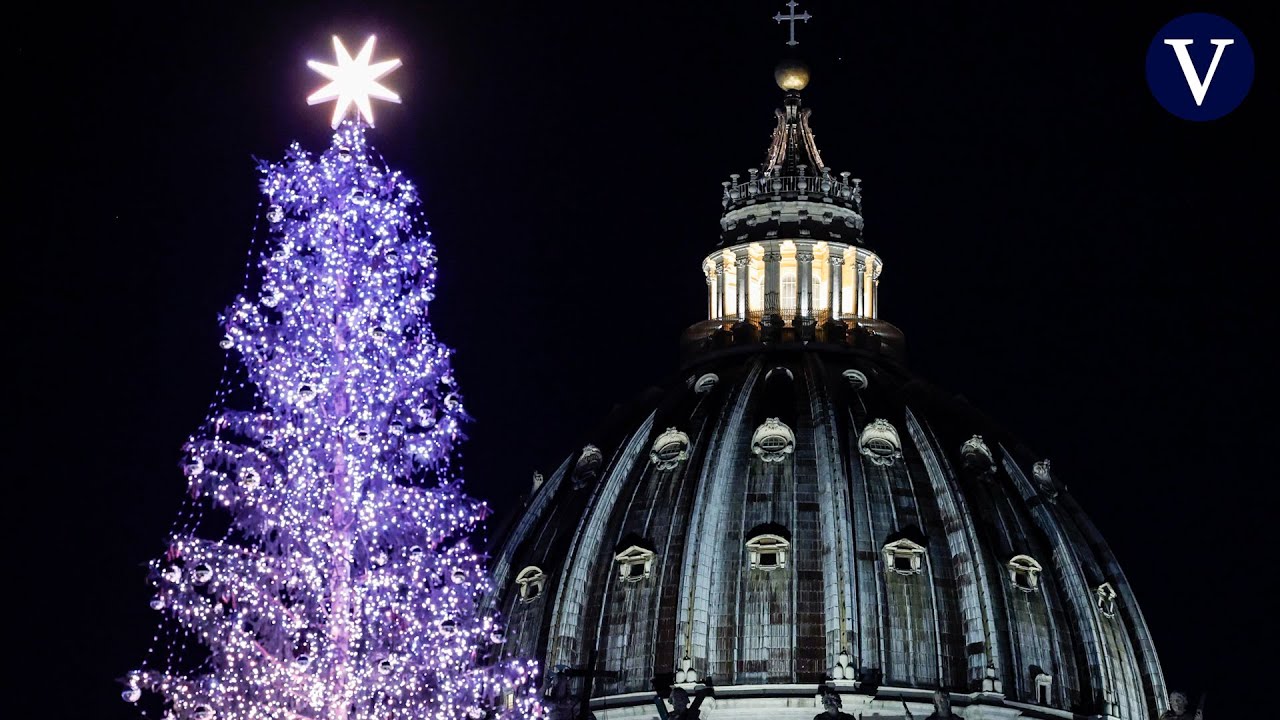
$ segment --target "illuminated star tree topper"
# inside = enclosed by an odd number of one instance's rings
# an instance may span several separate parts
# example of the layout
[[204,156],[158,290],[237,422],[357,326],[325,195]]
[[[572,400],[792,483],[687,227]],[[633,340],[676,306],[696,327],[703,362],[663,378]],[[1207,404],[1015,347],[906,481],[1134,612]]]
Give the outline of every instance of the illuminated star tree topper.
[[[314,154],[293,143],[281,161],[261,163],[262,214],[243,289],[220,316],[228,369],[207,417],[182,447],[188,497],[160,555],[149,564],[152,608],[162,613],[151,650],[142,665],[123,676],[121,698],[150,720],[523,720],[541,714],[536,692],[537,664],[529,659],[496,660],[504,633],[498,617],[479,604],[492,590],[482,551],[471,541],[490,509],[467,495],[452,460],[467,418],[449,347],[436,337],[427,314],[437,275],[437,255],[421,211],[419,189],[368,145],[369,97],[398,98],[375,82],[399,61],[370,64],[372,37],[354,60],[335,38],[339,65],[318,67],[333,82],[310,98],[338,98],[331,146]],[[353,103],[362,115],[345,116]]]
[[337,129],[353,104],[357,109],[359,114],[371,127],[374,123],[370,98],[400,103],[400,96],[377,81],[402,65],[398,58],[369,64],[377,37],[370,35],[356,57],[352,58],[339,37],[333,37],[337,66],[312,60],[308,60],[308,67],[331,81],[309,96],[306,101],[311,105],[336,100],[331,126]]

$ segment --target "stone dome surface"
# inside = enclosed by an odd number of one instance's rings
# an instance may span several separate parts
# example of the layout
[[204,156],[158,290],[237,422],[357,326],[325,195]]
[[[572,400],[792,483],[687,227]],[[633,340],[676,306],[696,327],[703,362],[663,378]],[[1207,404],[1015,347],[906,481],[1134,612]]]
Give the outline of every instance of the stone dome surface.
[[[591,696],[648,707],[653,677],[692,668],[683,679],[712,677],[722,706],[738,687],[778,686],[808,697],[826,680],[884,695],[893,688],[924,690],[946,687],[962,702],[1019,703],[1074,715],[1145,718],[1164,691],[1159,666],[1139,608],[1111,551],[1047,464],[962,400],[931,387],[887,355],[846,348],[776,347],[711,354],[627,409],[578,446],[531,496],[498,554],[493,578],[508,628],[502,653],[539,658],[547,667],[585,667],[594,648],[600,670],[618,672],[617,679],[597,680]],[[515,576],[534,567],[543,578],[536,592],[522,592]],[[782,539],[758,552],[748,546],[760,535]]]

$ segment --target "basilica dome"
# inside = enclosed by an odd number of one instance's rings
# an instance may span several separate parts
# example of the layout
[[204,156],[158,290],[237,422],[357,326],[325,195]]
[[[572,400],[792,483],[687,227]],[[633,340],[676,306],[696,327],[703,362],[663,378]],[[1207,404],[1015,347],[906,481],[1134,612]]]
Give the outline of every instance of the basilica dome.
[[1166,708],[1162,672],[1139,607],[1118,562],[1048,461],[963,400],[915,376],[904,364],[903,334],[880,317],[879,285],[884,263],[864,239],[861,182],[824,165],[797,90],[788,89],[763,165],[723,182],[721,235],[701,267],[708,289],[707,317],[683,334],[681,368],[583,438],[566,438],[564,461],[544,478],[537,475],[519,513],[503,526],[494,551],[492,603],[507,625],[500,654],[539,659],[548,677],[547,704],[561,718],[575,717],[583,695],[596,718],[657,717],[672,686],[705,698],[700,711],[711,717],[813,717],[832,696],[854,717],[925,718],[946,704],[964,718],[1155,718]]

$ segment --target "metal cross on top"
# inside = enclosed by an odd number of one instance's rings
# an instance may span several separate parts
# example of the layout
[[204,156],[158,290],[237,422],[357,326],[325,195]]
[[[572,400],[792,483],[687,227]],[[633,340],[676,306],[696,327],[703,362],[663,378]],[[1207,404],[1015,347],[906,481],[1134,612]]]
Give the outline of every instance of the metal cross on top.
[[791,0],[786,4],[789,8],[789,15],[784,15],[779,12],[772,18],[779,23],[786,21],[790,22],[789,40],[785,43],[790,46],[799,45],[795,38],[795,20],[802,20],[806,22],[813,17],[806,11],[800,14],[796,14],[795,10],[798,4],[795,0]]

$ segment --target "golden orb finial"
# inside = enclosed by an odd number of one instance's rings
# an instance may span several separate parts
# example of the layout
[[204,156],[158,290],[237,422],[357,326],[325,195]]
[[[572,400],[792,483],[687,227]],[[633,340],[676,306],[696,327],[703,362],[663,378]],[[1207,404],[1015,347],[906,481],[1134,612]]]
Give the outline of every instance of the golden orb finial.
[[774,77],[777,84],[781,89],[791,92],[796,92],[804,89],[809,82],[810,76],[809,69],[802,61],[792,59],[782,61],[775,69]]

